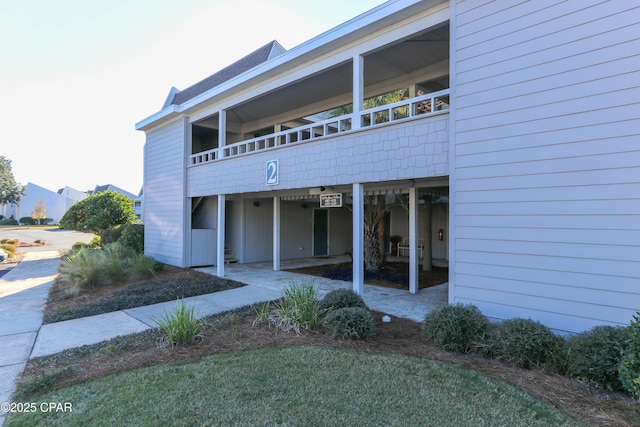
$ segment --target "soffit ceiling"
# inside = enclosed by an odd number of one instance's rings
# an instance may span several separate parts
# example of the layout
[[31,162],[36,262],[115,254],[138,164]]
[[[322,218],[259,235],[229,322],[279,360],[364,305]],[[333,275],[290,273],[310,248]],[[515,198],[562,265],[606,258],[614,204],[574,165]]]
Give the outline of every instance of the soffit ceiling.
[[[233,108],[227,119],[246,123],[265,118],[265,111],[271,116],[283,112],[291,111],[323,100],[350,93],[352,88],[352,64],[348,62],[323,71]],[[449,58],[449,25],[445,24],[441,26],[381,48],[365,56],[365,83],[367,87],[411,73]]]

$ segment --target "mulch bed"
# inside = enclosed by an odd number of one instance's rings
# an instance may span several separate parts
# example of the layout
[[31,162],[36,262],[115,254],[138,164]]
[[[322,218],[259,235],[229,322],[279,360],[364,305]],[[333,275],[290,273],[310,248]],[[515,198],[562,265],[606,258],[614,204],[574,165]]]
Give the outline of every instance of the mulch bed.
[[[388,262],[375,277],[368,276],[365,272],[365,281],[367,284],[384,287],[407,290],[409,286],[409,264],[402,262]],[[291,272],[341,280],[346,280],[351,281],[352,263],[348,262],[347,263],[333,264],[298,268],[287,270]],[[419,290],[436,285],[448,282],[448,268],[442,267],[433,267],[431,271],[423,271],[420,265],[418,274]],[[385,276],[392,278],[397,280],[385,280]]]

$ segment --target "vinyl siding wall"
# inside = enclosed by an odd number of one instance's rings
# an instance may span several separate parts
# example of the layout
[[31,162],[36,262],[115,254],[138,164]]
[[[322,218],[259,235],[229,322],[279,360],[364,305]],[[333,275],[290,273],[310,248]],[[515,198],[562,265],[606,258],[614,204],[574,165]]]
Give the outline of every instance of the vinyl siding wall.
[[450,302],[476,303],[489,317],[531,317],[555,329],[576,332],[601,324],[627,324],[640,306],[640,65],[640,7],[629,1],[563,1],[542,0],[525,2],[459,1],[452,5],[452,136],[451,163],[452,264]]
[[185,146],[187,119],[180,119],[155,130],[147,132],[147,136],[144,152],[144,183],[145,205],[144,213],[145,233],[145,253],[165,263],[182,267],[186,266],[186,249],[188,244],[185,230],[189,230],[185,223],[188,218],[184,217],[190,212],[186,204],[184,185],[185,179]]

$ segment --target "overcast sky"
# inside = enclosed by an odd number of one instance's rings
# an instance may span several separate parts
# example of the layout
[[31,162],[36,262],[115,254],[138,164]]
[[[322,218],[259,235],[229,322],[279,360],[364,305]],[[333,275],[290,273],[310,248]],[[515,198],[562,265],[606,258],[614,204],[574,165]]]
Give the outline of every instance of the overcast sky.
[[11,160],[15,179],[22,184],[33,183],[54,191],[67,185],[79,190],[93,189],[96,185],[113,184],[137,195],[142,185],[144,133],[133,130],[135,123],[159,111],[172,85],[182,90],[275,39],[288,50],[384,2],[380,0],[64,0],[0,1],[0,154]]

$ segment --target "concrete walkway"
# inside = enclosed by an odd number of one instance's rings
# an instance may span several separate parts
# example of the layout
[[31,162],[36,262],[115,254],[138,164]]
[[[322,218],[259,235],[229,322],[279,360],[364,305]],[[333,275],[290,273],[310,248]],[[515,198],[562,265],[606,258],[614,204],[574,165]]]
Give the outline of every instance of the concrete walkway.
[[[42,323],[42,313],[49,291],[52,286],[60,264],[59,251],[42,251],[40,252],[27,252],[22,262],[3,276],[0,280],[0,340],[2,344],[0,354],[0,403],[9,402],[15,389],[15,382],[20,376],[31,353],[37,335]],[[6,413],[0,412],[0,427],[4,422]]]
[[[22,372],[28,359],[50,355],[68,349],[98,343],[118,336],[139,332],[156,327],[155,320],[160,319],[176,305],[175,301],[168,302],[50,324],[42,325],[42,310],[60,264],[58,252],[28,252],[24,260],[0,279],[0,339],[2,343],[2,352],[0,356],[0,403],[9,402],[17,380]],[[244,287],[185,299],[187,305],[194,305],[202,317],[260,302],[275,300],[281,297],[283,288],[293,283],[311,279],[319,289],[321,296],[334,289],[350,288],[351,283],[309,276],[283,271],[273,271],[270,263],[234,264],[225,267],[225,277],[248,284]],[[417,295],[411,295],[407,291],[365,285],[364,299],[370,308],[394,316],[420,321],[433,308],[447,302],[447,285],[443,284],[420,291]],[[346,261],[338,258],[329,261],[313,259],[306,264],[300,260],[281,263],[283,269],[321,263]],[[200,271],[215,274],[215,268],[199,268]],[[0,413],[0,427],[4,421],[4,413]]]

